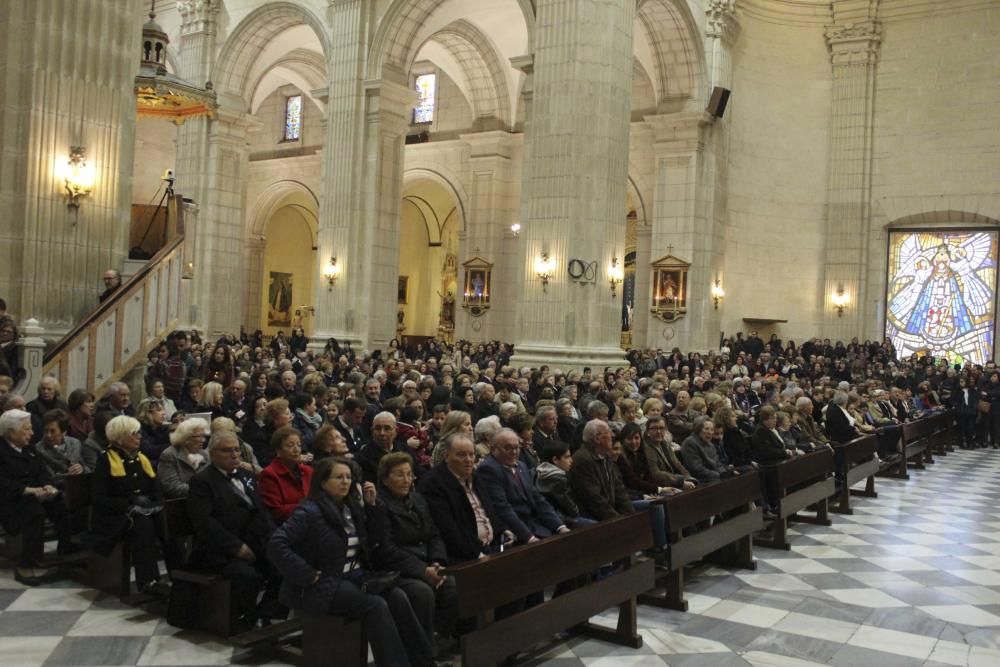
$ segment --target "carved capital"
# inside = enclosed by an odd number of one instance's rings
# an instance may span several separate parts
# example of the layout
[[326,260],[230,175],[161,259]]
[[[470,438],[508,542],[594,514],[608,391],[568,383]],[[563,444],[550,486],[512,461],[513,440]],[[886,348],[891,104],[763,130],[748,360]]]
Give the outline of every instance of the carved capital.
[[854,23],[847,23],[840,25],[827,26],[826,37],[831,56],[831,61],[835,65],[874,64],[877,60],[881,42],[881,22],[873,19]]
[[217,19],[222,0],[177,0],[176,8],[181,17],[181,35],[203,32],[208,33],[214,33],[216,29]]
[[711,38],[717,38],[729,43],[733,43],[739,35],[740,27],[736,0],[707,0],[705,4],[706,20],[706,35]]

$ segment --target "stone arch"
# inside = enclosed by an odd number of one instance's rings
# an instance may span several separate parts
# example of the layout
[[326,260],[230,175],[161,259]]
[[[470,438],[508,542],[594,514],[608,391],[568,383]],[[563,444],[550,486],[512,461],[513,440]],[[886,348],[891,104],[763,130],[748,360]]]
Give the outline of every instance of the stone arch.
[[[261,192],[250,211],[247,228],[248,236],[253,239],[263,240],[265,233],[266,225],[276,210],[284,206],[289,205],[297,209],[310,227],[314,247],[317,246],[319,200],[310,188],[299,181],[291,180],[282,180],[269,185]],[[293,201],[297,195],[312,205],[312,210],[301,203]]]
[[917,227],[937,225],[958,225],[965,224],[989,226],[1000,226],[1000,220],[995,219],[981,214],[955,210],[945,210],[943,211],[929,211],[905,216],[890,222],[886,225],[887,229],[910,227]]
[[635,205],[637,224],[641,227],[649,226],[649,218],[647,217],[646,206],[641,190],[631,175],[628,175],[626,188],[628,193]]
[[466,231],[466,213],[468,199],[460,180],[453,174],[446,169],[438,166],[433,167],[418,167],[406,169],[403,178],[403,190],[419,180],[430,180],[441,186],[453,195],[458,205],[458,212],[459,217],[457,230]]
[[503,64],[492,42],[478,27],[463,19],[459,19],[433,34],[427,41],[434,41],[450,52],[465,72],[470,104],[475,120],[497,118],[506,128],[513,125],[511,97]]
[[659,105],[678,104],[690,98],[696,98],[703,94],[701,90],[704,73],[704,51],[700,31],[687,3],[682,0],[637,0],[637,22],[642,28],[648,41],[653,61],[653,71],[647,72],[653,80]]
[[323,88],[326,84],[326,67],[322,55],[311,50],[300,48],[288,53],[270,65],[256,77],[249,89],[250,112],[255,113],[265,98],[273,91],[273,87],[262,90],[262,86],[267,75],[277,69],[282,68],[294,74],[291,82],[323,112],[325,108],[325,100],[312,95],[314,90]]
[[212,77],[216,90],[222,95],[233,95],[242,99],[248,109],[252,90],[249,80],[258,52],[270,41],[285,30],[301,25],[310,27],[319,41],[322,48],[324,62],[328,62],[330,51],[328,32],[323,22],[309,10],[297,4],[285,1],[267,3],[248,14],[233,31],[224,44]]
[[[394,0],[382,16],[371,45],[368,61],[367,78],[373,80],[382,79],[387,71],[395,73],[397,77],[404,77],[418,50],[418,45],[414,43],[417,33],[434,11],[442,4],[442,0]],[[535,15],[533,0],[515,0],[520,8],[528,33],[528,53],[532,50]]]

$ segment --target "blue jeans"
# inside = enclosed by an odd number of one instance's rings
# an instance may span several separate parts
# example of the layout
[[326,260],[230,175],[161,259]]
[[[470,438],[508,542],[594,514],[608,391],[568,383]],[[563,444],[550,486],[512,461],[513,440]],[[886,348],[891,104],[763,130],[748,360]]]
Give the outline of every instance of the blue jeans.
[[652,528],[654,546],[656,550],[662,550],[667,544],[667,534],[665,510],[661,504],[646,500],[632,500],[632,506],[634,510],[639,511],[648,509]]

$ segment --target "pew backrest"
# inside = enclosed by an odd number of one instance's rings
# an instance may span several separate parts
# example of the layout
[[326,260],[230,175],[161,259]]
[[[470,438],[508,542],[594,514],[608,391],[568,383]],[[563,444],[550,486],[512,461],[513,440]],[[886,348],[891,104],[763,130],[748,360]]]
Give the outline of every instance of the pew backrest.
[[688,527],[702,523],[707,519],[746,506],[760,496],[760,480],[758,471],[751,471],[723,481],[715,482],[666,498],[662,501],[667,517],[667,524],[671,532],[679,532]]

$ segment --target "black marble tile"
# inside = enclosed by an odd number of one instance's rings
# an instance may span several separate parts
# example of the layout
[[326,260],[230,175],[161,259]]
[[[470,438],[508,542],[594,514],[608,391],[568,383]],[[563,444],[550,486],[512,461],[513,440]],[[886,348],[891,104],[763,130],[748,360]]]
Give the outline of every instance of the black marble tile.
[[0,636],[8,637],[27,636],[58,636],[65,635],[79,619],[83,612],[79,611],[4,611],[0,616]]
[[930,637],[938,638],[947,626],[946,622],[936,618],[918,609],[910,608],[881,608],[874,611],[865,622],[864,624],[887,629]]
[[762,651],[825,664],[840,650],[843,645],[839,643],[772,630],[766,630],[757,639],[746,647],[747,651]]
[[116,665],[135,665],[149,641],[149,637],[94,637],[65,637],[50,655],[43,667],[78,667]]

